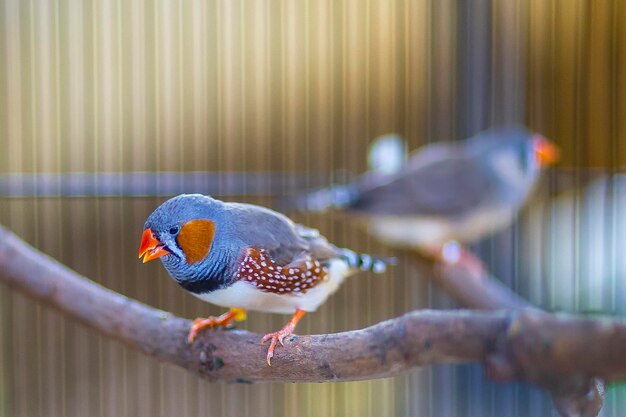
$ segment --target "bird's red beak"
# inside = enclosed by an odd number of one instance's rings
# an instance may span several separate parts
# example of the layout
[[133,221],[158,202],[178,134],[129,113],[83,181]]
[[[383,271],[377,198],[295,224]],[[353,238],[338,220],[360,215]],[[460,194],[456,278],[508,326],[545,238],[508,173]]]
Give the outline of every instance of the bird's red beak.
[[166,250],[159,240],[155,238],[150,228],[144,230],[139,250],[139,256],[140,260],[143,256],[143,264],[151,260],[159,258],[170,253],[168,250]]
[[553,143],[544,137],[540,135],[535,135],[533,138],[533,143],[535,156],[539,164],[539,166],[544,167],[555,163],[558,161],[560,154],[559,148]]

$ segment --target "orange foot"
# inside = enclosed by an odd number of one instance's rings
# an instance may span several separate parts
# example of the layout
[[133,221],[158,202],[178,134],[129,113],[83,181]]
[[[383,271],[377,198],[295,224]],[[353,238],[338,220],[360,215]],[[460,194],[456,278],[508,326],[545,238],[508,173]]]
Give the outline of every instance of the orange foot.
[[212,316],[205,319],[199,318],[195,319],[189,332],[188,337],[188,343],[192,344],[198,333],[206,328],[222,327],[226,327],[230,325],[235,321],[241,321],[246,319],[246,313],[244,309],[232,308],[229,311],[217,317]]
[[261,340],[259,344],[264,344],[266,341],[271,340],[268,350],[267,354],[266,359],[268,366],[271,366],[271,359],[274,355],[274,350],[278,342],[284,347],[284,338],[289,335],[292,334],[297,324],[306,312],[298,309],[288,323],[280,330],[276,332],[266,334]]
[[485,269],[481,260],[458,243],[453,241],[452,241],[445,244],[441,249],[440,261],[447,265],[460,265],[470,272],[473,276],[479,278],[484,275]]

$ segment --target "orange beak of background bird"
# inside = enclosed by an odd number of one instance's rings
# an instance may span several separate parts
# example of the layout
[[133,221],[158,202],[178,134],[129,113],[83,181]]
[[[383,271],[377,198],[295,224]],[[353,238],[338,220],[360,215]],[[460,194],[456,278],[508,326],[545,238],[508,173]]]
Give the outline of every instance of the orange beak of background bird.
[[150,228],[144,230],[139,250],[139,256],[140,260],[143,256],[143,264],[151,260],[159,258],[170,253],[154,236]]
[[535,135],[533,138],[535,155],[540,166],[544,167],[555,163],[558,161],[560,154],[559,148],[553,143],[544,137],[540,135]]

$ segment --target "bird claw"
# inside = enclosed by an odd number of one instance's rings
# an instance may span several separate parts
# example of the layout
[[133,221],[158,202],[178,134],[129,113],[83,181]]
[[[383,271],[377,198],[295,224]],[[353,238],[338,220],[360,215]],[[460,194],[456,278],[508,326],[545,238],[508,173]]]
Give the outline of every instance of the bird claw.
[[223,327],[227,327],[231,325],[232,321],[230,317],[222,315],[224,316],[216,317],[212,316],[205,319],[201,318],[198,318],[193,321],[192,326],[189,332],[188,337],[188,343],[191,345],[199,333],[199,332],[207,328]]
[[283,328],[276,332],[269,333],[262,337],[260,344],[262,345],[269,340],[271,340],[267,353],[266,358],[267,366],[271,366],[271,360],[274,355],[274,350],[278,341],[284,348],[284,338],[292,334],[298,322],[304,315],[306,311],[298,309],[291,319]]
[[481,260],[456,241],[451,241],[438,248],[439,247],[426,248],[426,253],[430,254],[436,262],[440,263],[443,267],[452,266],[460,266],[467,270],[471,275],[473,277],[479,278],[484,275],[485,269]]
[[444,260],[444,263],[451,265],[456,265],[460,266],[469,272],[472,277],[479,278],[483,276],[485,272],[485,268],[482,261],[475,255],[466,249],[460,246],[459,252],[457,258],[451,262]]
[[263,345],[269,340],[271,340],[267,353],[266,358],[267,366],[271,366],[271,360],[274,355],[274,350],[278,341],[283,347],[285,346],[284,341],[285,337],[291,334],[293,330],[287,329],[281,329],[279,331],[267,334],[261,339],[260,344]]
[[217,321],[215,317],[210,317],[206,319],[198,318],[193,321],[192,326],[189,332],[188,337],[188,343],[191,345],[200,331],[206,328],[212,328],[217,325]]

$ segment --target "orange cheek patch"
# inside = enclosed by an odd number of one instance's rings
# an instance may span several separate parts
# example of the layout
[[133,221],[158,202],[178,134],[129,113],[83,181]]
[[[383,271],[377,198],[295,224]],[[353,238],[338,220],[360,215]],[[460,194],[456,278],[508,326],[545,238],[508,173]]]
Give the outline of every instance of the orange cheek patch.
[[196,263],[204,259],[209,253],[214,238],[215,230],[215,224],[209,220],[192,220],[183,225],[177,238],[178,243],[185,254],[188,264]]

